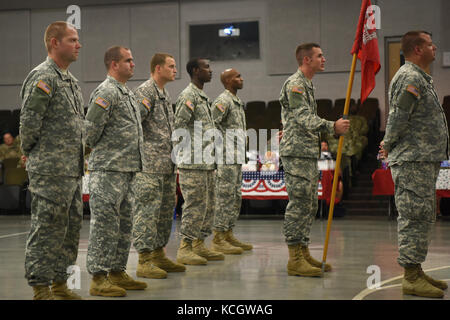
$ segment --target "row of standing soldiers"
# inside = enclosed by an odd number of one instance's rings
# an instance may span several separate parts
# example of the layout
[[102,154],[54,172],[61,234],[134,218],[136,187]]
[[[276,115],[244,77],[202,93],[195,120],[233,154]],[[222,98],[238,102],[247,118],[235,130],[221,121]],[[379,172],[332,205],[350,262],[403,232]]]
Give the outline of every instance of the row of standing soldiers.
[[[133,75],[134,65],[132,54],[128,48],[117,46],[109,48],[105,54],[104,61],[109,75],[90,95],[88,112],[84,116],[83,99],[78,82],[67,69],[71,62],[76,61],[80,47],[77,30],[63,22],[55,22],[47,28],[45,37],[48,54],[47,60],[32,70],[24,82],[21,92],[22,104],[20,123],[21,146],[25,156],[32,197],[31,209],[32,215],[31,228],[26,247],[25,271],[29,285],[34,288],[34,299],[81,299],[66,284],[68,268],[76,263],[82,218],[82,177],[84,173],[84,151],[86,146],[92,149],[88,164],[91,219],[86,268],[92,276],[90,295],[111,296],[126,296],[126,290],[141,290],[147,288],[147,283],[135,280],[125,271],[132,242],[139,255],[136,276],[150,278],[166,278],[168,272],[184,272],[187,265],[206,265],[208,260],[224,260],[224,254],[240,254],[245,250],[251,250],[253,246],[235,239],[232,231],[240,211],[242,173],[240,164],[227,164],[219,165],[182,159],[195,158],[194,151],[180,150],[176,155],[177,160],[172,159],[173,144],[172,134],[178,127],[188,131],[194,142],[194,123],[202,123],[202,137],[207,129],[217,128],[225,133],[226,129],[241,129],[245,134],[245,117],[242,101],[235,95],[244,83],[240,75],[234,68],[223,71],[221,78],[225,91],[212,103],[202,90],[204,83],[210,82],[212,73],[207,59],[194,59],[188,62],[187,69],[192,81],[177,99],[175,114],[165,84],[175,79],[177,69],[173,55],[158,53],[151,58],[151,78],[133,91],[125,85]],[[180,232],[181,241],[175,262],[166,257],[165,248],[169,240],[176,198],[176,170],[179,175],[179,183],[185,201]],[[211,249],[205,246],[205,238],[212,234],[213,225],[214,233]],[[202,150],[214,141],[205,141]]]

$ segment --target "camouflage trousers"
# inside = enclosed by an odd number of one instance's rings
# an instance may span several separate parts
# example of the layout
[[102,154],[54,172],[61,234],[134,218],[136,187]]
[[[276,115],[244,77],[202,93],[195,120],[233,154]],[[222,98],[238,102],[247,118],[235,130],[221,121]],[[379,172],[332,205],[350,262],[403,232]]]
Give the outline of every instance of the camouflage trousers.
[[90,225],[90,231],[87,255],[87,269],[90,274],[104,272],[125,270],[127,264],[131,242],[134,199],[132,191],[132,185],[135,179],[135,172],[92,171],[89,178],[90,208],[91,212]]
[[217,169],[215,187],[215,205],[214,230],[219,231],[227,231],[231,229],[235,226],[235,223],[239,216],[241,207],[242,167],[240,164],[238,165],[218,165]]
[[133,232],[134,246],[139,253],[147,251],[152,251],[166,246],[169,240],[172,226],[176,197],[176,178],[175,174],[156,174],[140,172],[136,174],[136,178],[132,188],[136,203],[135,208],[133,227]]
[[436,183],[440,167],[440,162],[405,162],[397,165],[391,165],[391,170],[395,188],[395,202],[399,215],[397,220],[398,224],[398,240],[399,252],[398,263],[403,267],[413,264],[420,264],[425,261],[430,241],[431,229],[436,219]]
[[82,182],[81,177],[53,176],[47,176],[29,172],[29,188],[32,195],[31,208],[31,228],[26,242],[25,263],[25,276],[30,286],[43,285],[48,286],[53,281],[64,282],[68,279],[67,267],[75,265],[77,258],[80,232],[83,212],[82,201]]
[[282,161],[284,168],[284,177],[289,200],[285,213],[283,228],[286,244],[291,245],[297,244],[308,245],[310,241],[310,232],[318,207],[318,197],[317,193],[319,173],[316,159],[287,157],[282,157]]
[[181,238],[188,240],[200,239],[202,240],[211,235],[214,216],[215,173],[214,170],[199,170],[179,169],[179,182],[184,201],[182,213],[180,232]]

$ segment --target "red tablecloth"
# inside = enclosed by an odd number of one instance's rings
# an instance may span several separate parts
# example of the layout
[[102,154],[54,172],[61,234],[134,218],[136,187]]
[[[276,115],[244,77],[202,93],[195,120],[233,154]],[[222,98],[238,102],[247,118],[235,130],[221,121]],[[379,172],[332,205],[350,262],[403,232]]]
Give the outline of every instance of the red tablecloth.
[[[372,175],[373,187],[372,191],[372,195],[376,196],[379,195],[394,195],[394,185],[390,169],[384,170],[386,169],[376,169]],[[438,189],[436,192],[437,196],[446,198],[450,196],[450,190],[442,189]]]
[[372,175],[373,187],[372,191],[372,195],[394,195],[394,184],[392,178],[391,171],[390,169],[384,170],[386,169],[377,169]]

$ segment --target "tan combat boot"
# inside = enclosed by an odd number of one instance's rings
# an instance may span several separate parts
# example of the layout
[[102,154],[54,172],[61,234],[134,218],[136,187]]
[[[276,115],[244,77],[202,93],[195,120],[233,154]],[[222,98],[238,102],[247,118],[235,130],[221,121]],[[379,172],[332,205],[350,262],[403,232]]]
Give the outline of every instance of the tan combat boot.
[[420,273],[425,279],[425,280],[435,287],[440,289],[442,290],[446,290],[448,287],[447,283],[445,281],[433,279],[433,278],[425,274],[421,267],[420,268]]
[[155,279],[160,279],[167,278],[167,273],[166,271],[161,269],[152,263],[152,257],[150,252],[142,252],[144,253],[139,253],[139,258],[136,273],[137,276],[140,277]]
[[211,249],[218,252],[221,252],[225,254],[242,254],[244,250],[242,248],[234,246],[226,240],[226,236],[225,232],[218,231],[214,231],[214,237],[212,241]]
[[163,248],[161,247],[151,252],[151,260],[154,265],[163,270],[167,272],[185,272],[186,268],[183,264],[173,262],[166,256]]
[[34,294],[33,299],[34,300],[55,300],[53,295],[49,287],[47,286],[32,286]]
[[94,296],[115,297],[121,297],[126,296],[126,291],[122,288],[112,284],[106,274],[101,273],[93,275],[91,282],[90,291],[90,295]]
[[189,265],[206,265],[208,260],[194,253],[192,247],[192,243],[187,241],[183,239],[180,244],[180,246],[177,253],[177,262],[182,264]]
[[295,245],[288,245],[289,253],[289,258],[287,268],[288,275],[295,276],[318,277],[322,276],[321,269],[311,266],[305,259],[302,254],[301,247],[300,243]]
[[409,267],[405,267],[404,277],[402,281],[402,286],[403,294],[415,295],[418,296],[434,298],[441,298],[444,296],[444,292],[440,289],[435,287],[426,280],[421,273],[421,265],[414,265]]
[[252,250],[253,248],[252,244],[244,243],[235,238],[232,232],[232,229],[231,229],[226,232],[225,233],[226,237],[225,238],[226,241],[235,247],[239,247],[243,249],[244,250]]
[[[311,266],[319,268],[322,268],[322,263],[313,258],[310,254],[310,252],[308,246],[301,246],[301,248],[302,254],[305,259]],[[332,269],[331,265],[327,263],[325,263],[325,266],[324,271],[327,272],[331,271]]]
[[54,282],[51,286],[51,290],[55,300],[82,300],[82,297],[75,293],[67,287],[67,286],[66,282]]
[[147,288],[147,284],[145,282],[137,281],[135,280],[124,271],[111,271],[108,275],[109,280],[112,284],[127,290],[143,290]]
[[214,251],[207,248],[204,243],[204,240],[196,239],[192,242],[192,249],[194,253],[210,261],[224,260],[225,258],[223,254],[219,252]]

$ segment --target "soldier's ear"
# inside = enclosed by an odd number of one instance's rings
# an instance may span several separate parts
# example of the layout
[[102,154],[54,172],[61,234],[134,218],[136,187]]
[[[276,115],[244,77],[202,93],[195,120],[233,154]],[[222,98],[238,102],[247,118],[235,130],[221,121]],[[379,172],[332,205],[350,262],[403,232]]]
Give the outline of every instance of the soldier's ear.
[[56,38],[54,37],[50,39],[50,44],[52,49],[56,48],[59,44],[60,41]]

